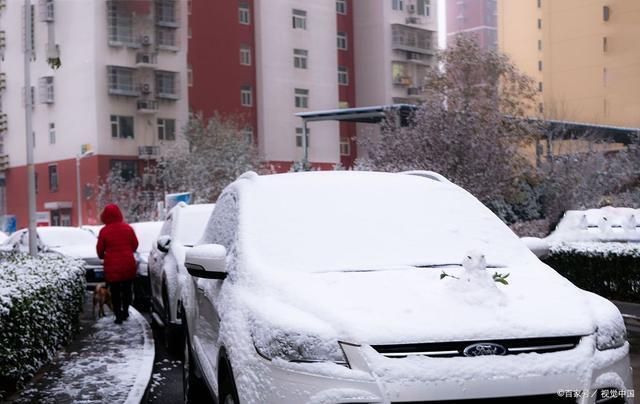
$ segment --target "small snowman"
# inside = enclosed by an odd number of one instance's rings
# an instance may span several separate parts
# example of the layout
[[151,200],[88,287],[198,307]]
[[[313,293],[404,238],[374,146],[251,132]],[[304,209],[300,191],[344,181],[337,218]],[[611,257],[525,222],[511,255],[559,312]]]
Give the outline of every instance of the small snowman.
[[495,287],[495,283],[492,278],[486,270],[487,267],[485,255],[475,251],[471,251],[466,254],[462,261],[462,264],[464,271],[461,276],[461,280],[475,285],[479,287],[486,287],[493,288]]

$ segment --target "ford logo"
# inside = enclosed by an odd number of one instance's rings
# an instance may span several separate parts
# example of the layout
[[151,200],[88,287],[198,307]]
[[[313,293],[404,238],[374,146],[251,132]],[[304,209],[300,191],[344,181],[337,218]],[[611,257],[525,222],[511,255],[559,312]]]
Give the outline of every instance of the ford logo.
[[467,346],[463,351],[464,356],[468,357],[483,356],[493,355],[494,356],[501,356],[506,354],[507,350],[504,346],[494,343],[478,343]]

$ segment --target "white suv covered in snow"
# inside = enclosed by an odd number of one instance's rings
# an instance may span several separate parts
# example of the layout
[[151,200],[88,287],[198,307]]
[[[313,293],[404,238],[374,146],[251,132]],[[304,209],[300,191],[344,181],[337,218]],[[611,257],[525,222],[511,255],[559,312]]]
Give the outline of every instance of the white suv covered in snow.
[[182,286],[186,326],[184,374],[186,402],[198,401],[205,385],[219,403],[392,403],[502,398],[504,402],[576,402],[576,394],[590,394],[580,403],[595,403],[595,397],[632,390],[632,376],[623,320],[615,306],[603,298],[579,289],[536,258],[509,228],[467,191],[435,175],[352,172],[312,172],[262,176],[248,172],[228,187],[219,198],[201,241],[186,254],[185,266],[191,275]]

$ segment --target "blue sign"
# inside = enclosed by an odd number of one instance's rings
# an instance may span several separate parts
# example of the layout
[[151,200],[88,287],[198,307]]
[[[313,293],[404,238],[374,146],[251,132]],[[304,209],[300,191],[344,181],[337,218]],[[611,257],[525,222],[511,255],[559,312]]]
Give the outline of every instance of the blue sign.
[[191,199],[191,192],[185,192],[183,193],[166,194],[165,199],[165,208],[167,212],[176,205],[180,202],[183,202],[190,205]]
[[2,231],[8,234],[10,234],[16,231],[17,229],[17,219],[15,215],[4,215],[0,221]]

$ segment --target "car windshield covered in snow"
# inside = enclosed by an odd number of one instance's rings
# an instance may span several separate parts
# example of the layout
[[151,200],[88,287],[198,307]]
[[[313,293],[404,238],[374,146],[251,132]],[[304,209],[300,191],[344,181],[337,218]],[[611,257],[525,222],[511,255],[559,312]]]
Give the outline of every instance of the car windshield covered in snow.
[[359,172],[336,172],[332,173],[307,173],[264,176],[238,181],[239,205],[239,240],[241,253],[253,267],[308,272],[383,270],[399,268],[460,265],[465,255],[473,250],[485,254],[488,266],[509,266],[532,256],[526,248],[505,224],[469,193],[452,184],[412,175]]
[[161,228],[164,222],[160,221],[158,222],[144,222],[132,223],[131,226],[134,230],[139,242],[137,252],[143,254],[143,253],[147,254],[150,252],[153,245],[158,237]]
[[96,237],[91,232],[87,230],[71,227],[41,227],[36,230],[41,241],[45,246],[52,247],[83,245],[95,245],[97,241]]
[[179,214],[179,218],[176,222],[175,234],[174,238],[184,245],[188,246],[192,246],[199,240],[202,235],[214,205],[212,204],[203,204],[201,205],[189,205],[184,207]]

